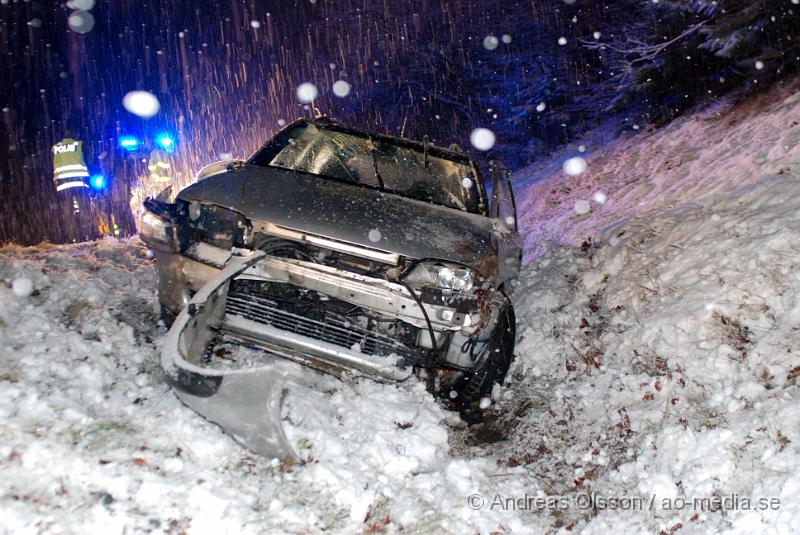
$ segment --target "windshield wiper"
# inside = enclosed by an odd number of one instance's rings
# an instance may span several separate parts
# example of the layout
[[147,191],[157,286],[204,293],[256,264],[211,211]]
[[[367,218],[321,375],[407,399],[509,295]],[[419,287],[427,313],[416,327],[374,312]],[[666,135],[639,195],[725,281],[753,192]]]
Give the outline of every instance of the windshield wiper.
[[332,147],[332,153],[336,160],[349,176],[352,183],[357,184],[361,183],[360,179],[355,176],[350,170],[338,154],[336,149],[342,148],[336,141],[333,137],[327,139]]
[[370,152],[372,159],[375,175],[381,190],[385,190],[385,186],[381,175],[378,166],[376,154],[376,148],[372,137],[371,136],[368,138],[370,147]]

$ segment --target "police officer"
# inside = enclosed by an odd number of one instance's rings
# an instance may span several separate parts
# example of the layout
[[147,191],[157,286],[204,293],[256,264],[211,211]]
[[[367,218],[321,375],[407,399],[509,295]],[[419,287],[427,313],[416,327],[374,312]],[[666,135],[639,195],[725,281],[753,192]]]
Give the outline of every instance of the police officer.
[[172,182],[172,167],[170,154],[167,150],[156,147],[150,153],[148,164],[148,168],[150,175],[151,185],[159,192],[155,197],[160,200],[166,200],[169,196],[171,192]]
[[75,139],[75,133],[70,129],[66,129],[64,138],[52,147],[54,172],[54,183],[59,196],[65,225],[68,237],[72,241],[87,239],[84,231],[91,227],[86,223],[91,221],[87,192],[88,185],[86,181],[89,176],[89,172],[83,153],[83,143]]
[[109,187],[108,196],[110,200],[111,216],[114,235],[119,237],[132,235],[136,233],[135,221],[131,209],[131,177],[135,172],[133,168],[134,160],[129,160],[127,150],[110,152],[108,168],[112,170],[112,179]]

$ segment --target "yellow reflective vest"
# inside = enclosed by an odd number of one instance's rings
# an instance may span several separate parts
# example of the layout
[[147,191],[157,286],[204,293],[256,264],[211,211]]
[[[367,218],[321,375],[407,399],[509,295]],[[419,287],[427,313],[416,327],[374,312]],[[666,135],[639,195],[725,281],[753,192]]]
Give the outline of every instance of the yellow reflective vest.
[[53,146],[54,181],[56,185],[56,190],[59,191],[76,187],[86,187],[85,178],[89,176],[89,171],[83,156],[82,142],[71,138],[64,138]]
[[160,149],[153,149],[150,154],[148,162],[148,168],[151,180],[157,183],[170,183],[172,180],[172,171],[169,154],[165,151]]

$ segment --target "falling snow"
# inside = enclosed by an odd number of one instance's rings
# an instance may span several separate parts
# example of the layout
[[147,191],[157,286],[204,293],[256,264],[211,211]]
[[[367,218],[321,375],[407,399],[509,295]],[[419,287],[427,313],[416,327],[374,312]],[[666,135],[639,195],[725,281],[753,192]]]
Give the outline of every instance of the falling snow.
[[[800,515],[797,477],[800,469],[799,328],[800,96],[797,87],[798,0],[496,2],[484,0],[284,3],[206,2],[201,9],[179,9],[164,0],[65,0],[50,2],[0,0],[4,93],[0,123],[0,214],[0,262],[0,345],[7,349],[0,376],[0,532],[17,533],[590,533],[794,533]],[[96,221],[85,221],[76,245],[66,226],[73,214],[53,188],[51,146],[71,129],[83,143],[91,173],[107,177],[115,195],[91,194],[98,207],[109,199],[140,213],[144,197],[157,192],[146,164],[158,136],[171,135],[172,194],[194,181],[197,170],[217,160],[245,159],[295,117],[319,114],[371,131],[465,147],[487,177],[488,159],[502,159],[511,167],[519,213],[494,222],[503,233],[519,225],[526,262],[513,295],[517,313],[517,357],[507,381],[478,403],[486,422],[471,426],[412,381],[399,386],[331,379],[330,389],[287,398],[287,432],[306,463],[291,466],[255,456],[177,402],[157,363],[166,328],[160,323],[153,256],[136,237],[99,239]],[[779,509],[678,511],[570,507],[561,511],[473,508],[469,496],[575,496],[579,493],[688,499],[731,495],[778,499]],[[378,249],[405,229],[376,219],[363,229]],[[477,176],[456,176],[453,188],[474,189]],[[121,136],[134,136],[142,146],[129,153],[119,146]]]
[[583,215],[587,214],[591,211],[591,207],[589,202],[585,200],[577,200],[574,204],[574,209],[575,213],[579,215]]
[[482,151],[488,151],[493,147],[496,141],[496,136],[492,131],[486,128],[475,128],[470,135],[470,141],[473,147]]
[[150,118],[156,115],[160,110],[160,103],[156,96],[147,91],[138,90],[128,92],[122,100],[122,104],[126,110],[133,114],[143,118]]
[[91,13],[85,11],[77,10],[70,14],[67,20],[70,29],[75,32],[82,34],[90,32],[93,28],[95,23],[94,18]]
[[334,94],[338,97],[345,97],[350,94],[351,86],[347,81],[341,80],[337,80],[333,85],[332,89]]
[[33,284],[30,278],[22,277],[14,280],[12,284],[12,290],[15,295],[19,297],[28,297],[33,291]]
[[579,156],[575,156],[565,161],[563,165],[563,170],[567,175],[572,176],[578,176],[586,172],[588,165],[587,161],[583,157]]
[[310,82],[306,82],[299,85],[296,90],[296,95],[299,102],[304,103],[309,103],[313,101],[317,98],[318,94],[318,90],[316,86]]

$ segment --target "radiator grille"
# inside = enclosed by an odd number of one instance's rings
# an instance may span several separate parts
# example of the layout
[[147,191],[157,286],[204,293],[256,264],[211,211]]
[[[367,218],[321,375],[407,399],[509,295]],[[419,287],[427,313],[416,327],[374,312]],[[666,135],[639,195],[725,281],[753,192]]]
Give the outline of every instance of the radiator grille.
[[407,362],[411,362],[412,352],[407,346],[385,335],[363,328],[335,315],[326,315],[325,321],[316,320],[282,309],[277,301],[270,299],[268,295],[240,290],[233,283],[226,302],[226,313],[237,316],[295,334],[326,342],[350,350],[358,343],[358,351],[364,354],[379,356],[393,355],[405,358]]

